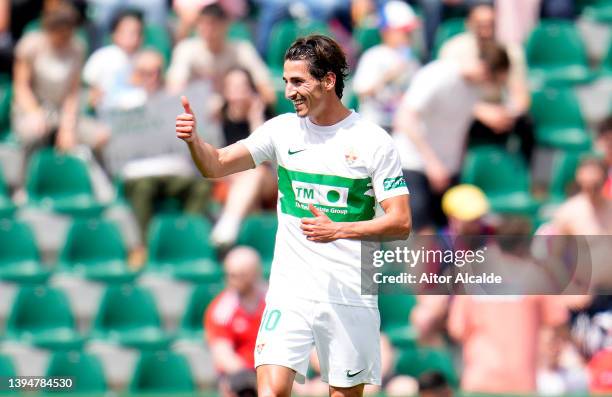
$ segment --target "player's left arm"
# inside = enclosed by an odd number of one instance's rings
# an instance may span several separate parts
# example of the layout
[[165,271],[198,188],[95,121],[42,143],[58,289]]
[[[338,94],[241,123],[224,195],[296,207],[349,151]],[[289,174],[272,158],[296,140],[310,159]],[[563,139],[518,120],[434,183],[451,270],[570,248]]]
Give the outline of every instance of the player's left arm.
[[309,207],[315,218],[302,218],[301,229],[308,240],[318,242],[330,242],[339,239],[384,240],[405,239],[409,236],[412,224],[410,207],[408,194],[402,194],[385,199],[379,203],[384,211],[384,215],[371,220],[354,222],[334,222],[323,212],[319,210],[310,203]]

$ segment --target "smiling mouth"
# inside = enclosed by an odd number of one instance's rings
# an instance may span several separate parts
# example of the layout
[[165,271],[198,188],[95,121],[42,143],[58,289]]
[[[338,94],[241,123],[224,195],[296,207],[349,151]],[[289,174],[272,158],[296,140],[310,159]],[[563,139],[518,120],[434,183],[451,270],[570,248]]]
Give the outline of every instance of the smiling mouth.
[[296,107],[300,105],[304,104],[304,101],[293,101],[294,106],[296,106]]

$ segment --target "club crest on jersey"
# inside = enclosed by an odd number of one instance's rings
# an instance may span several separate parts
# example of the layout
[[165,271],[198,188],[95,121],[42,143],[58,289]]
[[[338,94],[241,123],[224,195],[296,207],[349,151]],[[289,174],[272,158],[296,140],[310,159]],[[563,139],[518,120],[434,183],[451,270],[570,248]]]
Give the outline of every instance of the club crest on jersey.
[[261,354],[262,351],[265,345],[265,343],[261,343],[256,346],[256,350],[257,354]]
[[352,165],[358,158],[358,157],[357,153],[353,147],[350,147],[345,150],[345,155],[344,153],[345,160],[348,165]]

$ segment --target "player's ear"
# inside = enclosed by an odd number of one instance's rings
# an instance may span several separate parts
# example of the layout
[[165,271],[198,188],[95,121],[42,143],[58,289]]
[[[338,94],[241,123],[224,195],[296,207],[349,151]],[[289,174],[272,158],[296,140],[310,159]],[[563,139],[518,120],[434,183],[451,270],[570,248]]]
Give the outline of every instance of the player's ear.
[[323,81],[324,86],[327,91],[333,91],[335,88],[336,79],[336,75],[332,72],[329,72],[324,76]]

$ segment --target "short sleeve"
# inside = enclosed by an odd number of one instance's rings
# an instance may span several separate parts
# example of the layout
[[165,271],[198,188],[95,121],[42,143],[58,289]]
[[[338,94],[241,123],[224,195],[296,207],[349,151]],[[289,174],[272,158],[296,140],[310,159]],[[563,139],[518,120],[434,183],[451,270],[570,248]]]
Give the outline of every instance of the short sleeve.
[[272,136],[272,121],[268,121],[259,127],[248,137],[237,142],[246,146],[252,157],[256,165],[258,165],[266,161],[271,161],[275,162],[276,158]]
[[101,70],[104,66],[103,62],[101,62],[101,54],[100,50],[98,50],[92,54],[86,62],[83,71],[83,79],[89,86],[98,85],[100,82],[100,78]]
[[214,301],[205,312],[204,321],[204,328],[206,331],[206,337],[209,344],[211,344],[221,339],[226,340],[232,341],[232,333],[228,323],[222,323],[215,320],[215,316],[213,314],[214,310],[216,301]]
[[393,145],[393,141],[389,141],[383,145],[375,152],[373,166],[371,172],[374,191],[377,201],[380,202],[388,198],[403,195],[409,194],[403,175],[399,155],[396,149]]
[[36,55],[39,43],[41,38],[40,33],[36,32],[31,32],[33,33],[26,34],[17,44],[15,51],[16,57],[21,60],[28,61],[26,62],[32,63]]
[[190,39],[186,39],[178,44],[173,51],[170,65],[167,74],[167,80],[175,84],[179,83],[183,84],[188,82],[190,78],[191,64],[193,49]]
[[[402,100],[404,106],[406,106],[413,110],[420,112],[427,108],[433,98],[441,79],[445,76],[435,73],[433,68],[437,65],[430,65],[423,68],[416,74]],[[429,76],[434,76],[437,78],[432,78]]]
[[377,70],[378,63],[375,57],[375,53],[370,49],[363,54],[358,64],[353,81],[353,89],[358,94],[369,91],[371,89],[380,81],[381,75],[380,70]]

